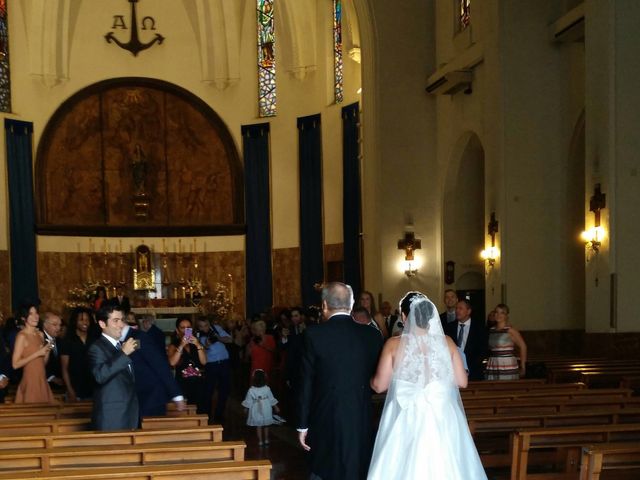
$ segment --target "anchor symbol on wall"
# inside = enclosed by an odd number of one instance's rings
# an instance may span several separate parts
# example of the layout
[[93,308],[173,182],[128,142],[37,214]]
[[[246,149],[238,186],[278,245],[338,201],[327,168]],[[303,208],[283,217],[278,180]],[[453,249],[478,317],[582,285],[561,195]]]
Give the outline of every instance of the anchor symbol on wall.
[[[139,39],[136,8],[136,3],[140,0],[128,0],[131,5],[131,31],[129,41],[125,43],[117,39],[112,31],[105,35],[106,43],[114,43],[121,48],[129,51],[136,57],[140,51],[146,50],[155,44],[162,44],[165,37],[158,33],[156,33],[154,38],[150,41],[146,43],[142,43]],[[155,30],[155,21],[153,17],[145,16],[142,20],[142,30]],[[123,15],[114,15],[113,29],[118,28],[127,29]]]

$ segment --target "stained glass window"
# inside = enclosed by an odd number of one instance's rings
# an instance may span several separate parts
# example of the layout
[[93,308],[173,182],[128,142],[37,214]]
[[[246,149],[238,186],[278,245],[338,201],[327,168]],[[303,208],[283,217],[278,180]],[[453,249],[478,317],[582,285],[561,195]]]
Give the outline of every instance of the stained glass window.
[[276,116],[276,80],[275,45],[275,38],[273,8],[274,0],[257,0],[258,55],[259,106],[259,117]]
[[335,102],[339,103],[343,101],[343,70],[342,47],[342,0],[333,0],[334,12],[333,33],[334,31],[334,82]]
[[6,0],[0,0],[0,111],[7,112],[11,112],[11,97],[10,82],[9,61],[8,38],[8,29],[7,6]]
[[464,30],[469,26],[471,22],[470,13],[470,8],[471,0],[459,0],[459,24],[460,30]]

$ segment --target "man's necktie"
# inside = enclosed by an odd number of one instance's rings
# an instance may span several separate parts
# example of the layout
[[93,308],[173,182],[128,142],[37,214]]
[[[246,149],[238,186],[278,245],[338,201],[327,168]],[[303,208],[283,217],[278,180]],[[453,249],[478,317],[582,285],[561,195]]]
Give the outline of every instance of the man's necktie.
[[458,347],[461,347],[463,342],[464,336],[464,330],[465,324],[459,324],[459,330],[457,338],[457,343]]
[[122,342],[118,341],[117,342],[115,346],[117,350],[121,350],[122,346]]

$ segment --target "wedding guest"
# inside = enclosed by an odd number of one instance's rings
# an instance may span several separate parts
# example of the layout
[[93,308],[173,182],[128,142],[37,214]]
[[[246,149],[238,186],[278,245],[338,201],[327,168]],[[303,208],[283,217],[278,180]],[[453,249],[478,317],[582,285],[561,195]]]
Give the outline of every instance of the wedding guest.
[[370,316],[375,322],[383,336],[383,338],[388,338],[389,334],[386,327],[383,315],[376,310],[375,301],[372,293],[368,291],[363,291],[358,298],[357,306],[363,307],[368,311]]
[[203,375],[204,366],[207,362],[205,350],[194,333],[191,320],[187,317],[181,317],[176,320],[176,328],[171,342],[167,349],[167,354],[170,366],[174,368],[176,379],[188,404],[196,404],[198,413],[206,413],[208,410],[204,393],[205,388]]
[[255,427],[259,446],[269,445],[269,426],[274,424],[273,412],[279,413],[278,403],[269,387],[266,383],[266,376],[264,371],[259,369],[254,372],[253,377],[252,385],[248,391],[242,403],[248,413],[246,425]]
[[[486,368],[485,375],[487,380],[516,380],[525,376],[526,372],[527,348],[526,344],[519,331],[512,327],[509,320],[509,307],[505,304],[498,304],[494,310],[495,326],[489,330],[489,336],[488,343],[490,352]],[[515,348],[518,348],[520,359],[520,368],[518,365],[518,360],[515,355]]]
[[24,327],[16,337],[12,358],[12,365],[14,369],[23,369],[23,375],[16,392],[15,403],[54,403],[54,397],[46,379],[45,366],[50,354],[52,345],[44,340],[44,334],[38,329],[39,317],[37,306],[32,303],[20,307],[18,315],[24,323]]
[[89,367],[88,358],[88,348],[100,335],[99,329],[90,309],[85,307],[76,307],[71,314],[65,336],[60,343],[60,356],[62,377],[66,387],[66,401],[73,402],[92,399],[94,387],[94,380]]
[[104,286],[100,285],[96,287],[94,300],[93,301],[93,308],[94,312],[97,312],[101,307],[103,303],[103,302],[107,300],[107,295],[106,290]]
[[255,370],[260,369],[264,371],[267,377],[267,382],[270,381],[276,357],[276,345],[274,337],[266,333],[266,323],[262,320],[258,320],[251,325],[252,338],[247,346],[247,353],[251,361],[251,376]]

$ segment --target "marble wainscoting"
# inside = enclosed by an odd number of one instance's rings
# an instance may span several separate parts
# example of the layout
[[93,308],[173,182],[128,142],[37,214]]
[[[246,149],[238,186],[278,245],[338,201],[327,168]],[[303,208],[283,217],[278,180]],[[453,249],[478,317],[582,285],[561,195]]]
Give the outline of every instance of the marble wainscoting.
[[9,252],[6,250],[0,250],[0,314],[2,314],[5,319],[12,314],[12,310],[10,292],[10,285],[11,281],[10,276],[10,269]]
[[41,301],[40,312],[42,313],[49,310],[60,313],[65,311],[65,303],[69,298],[69,290],[76,287],[80,286],[83,278],[83,266],[87,264],[87,255],[82,253],[60,252],[38,252],[37,256],[38,268],[38,280],[39,296]]

